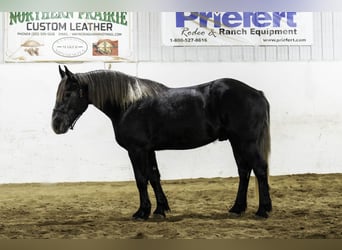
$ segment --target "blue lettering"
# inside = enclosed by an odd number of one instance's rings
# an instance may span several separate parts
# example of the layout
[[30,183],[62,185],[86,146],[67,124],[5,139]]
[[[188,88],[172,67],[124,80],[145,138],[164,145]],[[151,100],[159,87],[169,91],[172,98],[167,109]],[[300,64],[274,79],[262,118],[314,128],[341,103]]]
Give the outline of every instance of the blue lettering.
[[214,27],[217,28],[217,27],[221,27],[221,20],[220,22],[221,18],[221,13],[219,12],[215,12],[214,15]]
[[294,16],[296,15],[296,12],[288,12],[287,15],[287,25],[290,27],[297,27],[297,25],[294,20]]
[[286,17],[286,12],[273,12],[273,27],[280,27],[281,19]]
[[272,16],[270,15],[266,12],[256,12],[253,16],[253,23],[258,27],[267,27],[271,25],[272,21]]
[[222,17],[222,24],[228,27],[237,27],[241,25],[242,17],[238,12],[226,12]]
[[228,27],[233,28],[241,26],[245,28],[256,27],[281,27],[281,25],[286,25],[289,27],[297,27],[297,24],[295,20],[296,12],[227,12],[223,13],[215,12],[192,12],[185,14],[185,12],[176,12],[176,27],[185,27],[185,23],[188,21],[197,21],[201,27],[206,27],[211,26],[217,28],[224,26]]
[[253,17],[254,13],[252,12],[243,12],[243,27],[251,27],[251,19],[253,19]]
[[208,25],[208,21],[212,16],[212,12],[207,12],[209,13],[204,12],[200,12],[200,27],[207,27]]
[[176,27],[185,27],[185,21],[192,20],[194,20],[198,18],[198,13],[196,12],[190,12],[192,13],[188,16],[186,16],[185,17],[184,12],[176,12]]

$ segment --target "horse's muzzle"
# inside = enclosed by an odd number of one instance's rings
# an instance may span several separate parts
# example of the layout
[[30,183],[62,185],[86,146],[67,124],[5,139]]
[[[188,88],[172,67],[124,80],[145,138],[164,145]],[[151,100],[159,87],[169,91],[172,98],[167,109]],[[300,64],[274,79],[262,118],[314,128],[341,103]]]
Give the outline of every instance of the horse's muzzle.
[[68,124],[65,121],[65,120],[57,116],[55,117],[53,117],[52,121],[52,125],[53,131],[57,134],[63,134],[67,132],[69,128]]

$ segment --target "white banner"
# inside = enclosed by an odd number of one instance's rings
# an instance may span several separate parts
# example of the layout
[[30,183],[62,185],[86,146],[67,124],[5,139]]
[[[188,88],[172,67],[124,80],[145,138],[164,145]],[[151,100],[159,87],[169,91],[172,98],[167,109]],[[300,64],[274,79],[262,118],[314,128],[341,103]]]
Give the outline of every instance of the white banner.
[[55,61],[113,61],[130,59],[132,53],[131,49],[132,37],[131,31],[132,19],[132,14],[125,12],[7,12],[5,27],[6,31],[5,40],[5,61],[10,62]]
[[264,45],[311,45],[313,41],[313,18],[312,13],[306,12],[166,12],[162,14],[162,41],[164,46],[216,46],[239,45],[251,45],[255,46]]

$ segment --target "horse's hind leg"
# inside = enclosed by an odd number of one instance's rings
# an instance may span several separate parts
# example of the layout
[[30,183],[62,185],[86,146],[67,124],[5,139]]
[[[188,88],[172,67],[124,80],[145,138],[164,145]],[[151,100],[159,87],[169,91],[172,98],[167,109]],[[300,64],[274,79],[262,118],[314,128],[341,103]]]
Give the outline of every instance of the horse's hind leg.
[[266,218],[268,217],[268,211],[269,213],[272,209],[272,204],[269,192],[268,175],[268,165],[266,161],[261,158],[257,162],[253,167],[253,171],[258,181],[259,197],[259,207],[255,215]]
[[255,142],[251,141],[252,142],[238,143],[232,143],[234,155],[237,162],[239,175],[240,179],[238,192],[234,206],[230,210],[230,212],[237,213],[239,214],[245,210],[247,206],[247,192],[249,179],[251,170],[253,170],[258,181],[259,197],[259,208],[255,215],[262,217],[267,218],[268,214],[267,213],[271,211],[272,207],[269,193],[268,178],[267,170],[268,166],[266,160],[262,156]]
[[149,180],[156,196],[157,206],[153,214],[157,216],[159,216],[166,217],[165,212],[171,211],[170,210],[167,199],[163,191],[162,187],[160,183],[160,175],[157,164],[155,153],[153,150],[149,155]]
[[239,185],[237,194],[235,202],[231,209],[230,208],[229,212],[240,215],[246,210],[247,206],[247,194],[250,175],[252,168],[246,159],[245,159],[242,145],[238,143],[232,141],[231,143],[234,155],[238,169],[239,179]]
[[141,219],[145,220],[149,217],[151,210],[151,203],[149,199],[147,188],[148,180],[148,153],[144,151],[140,150],[136,150],[132,151],[129,151],[129,156],[132,163],[137,187],[139,191],[140,203],[140,204],[139,208],[136,213],[133,214],[133,218],[136,219]]

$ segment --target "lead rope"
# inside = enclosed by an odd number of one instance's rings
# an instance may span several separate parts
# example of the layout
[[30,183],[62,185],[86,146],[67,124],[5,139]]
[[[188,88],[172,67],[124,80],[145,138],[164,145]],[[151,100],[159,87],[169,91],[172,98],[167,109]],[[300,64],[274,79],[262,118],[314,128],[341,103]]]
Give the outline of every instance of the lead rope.
[[[72,131],[77,121],[80,117],[82,114],[78,115],[71,125],[70,128]],[[83,96],[83,90],[80,86],[79,94],[82,99]]]
[[70,128],[72,131],[77,121],[80,117],[81,115],[77,116],[76,118],[73,122],[70,127]]

